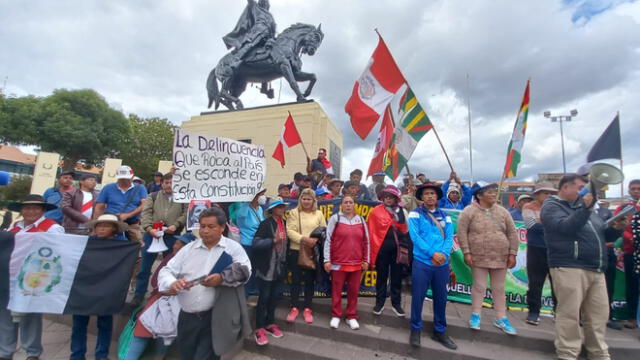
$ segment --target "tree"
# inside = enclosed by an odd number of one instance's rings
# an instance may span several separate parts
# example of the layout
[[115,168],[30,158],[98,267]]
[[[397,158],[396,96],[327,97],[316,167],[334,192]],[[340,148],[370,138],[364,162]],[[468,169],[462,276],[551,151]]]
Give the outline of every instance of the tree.
[[124,141],[121,154],[122,163],[130,166],[134,171],[136,175],[144,179],[150,179],[157,170],[159,160],[168,160],[172,159],[173,137],[176,126],[164,118],[142,118],[130,113],[129,118],[129,124],[131,131],[131,135]]
[[118,156],[126,139],[130,133],[129,123],[122,113],[109,107],[104,98],[92,89],[76,90],[57,89],[50,96],[43,98],[30,96],[14,98],[0,97],[0,140],[17,144],[34,145],[39,146],[41,150],[59,153],[64,161],[63,169],[73,169],[78,161],[82,160],[87,165],[100,164],[107,156]]
[[23,175],[21,176],[12,176],[10,183],[8,185],[0,187],[0,200],[5,201],[17,201],[22,200],[22,198],[30,193],[33,178],[30,176]]

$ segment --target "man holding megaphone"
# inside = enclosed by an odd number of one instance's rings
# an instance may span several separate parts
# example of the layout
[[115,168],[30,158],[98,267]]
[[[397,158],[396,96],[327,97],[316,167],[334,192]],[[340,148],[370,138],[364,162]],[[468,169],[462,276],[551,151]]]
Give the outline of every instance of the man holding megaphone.
[[[567,174],[559,181],[559,193],[550,197],[544,202],[541,212],[541,221],[545,232],[548,260],[554,291],[558,301],[556,313],[556,354],[559,359],[577,359],[581,351],[582,339],[580,327],[580,320],[583,324],[584,340],[588,358],[599,359],[609,359],[608,347],[605,341],[606,326],[609,316],[609,305],[604,272],[607,264],[607,252],[605,243],[613,241],[620,236],[627,223],[626,217],[608,224],[593,210],[597,199],[591,191],[581,196],[581,192],[587,184],[587,178],[577,174]],[[599,174],[592,171],[590,178],[592,185]],[[597,183],[592,189],[599,190]]]

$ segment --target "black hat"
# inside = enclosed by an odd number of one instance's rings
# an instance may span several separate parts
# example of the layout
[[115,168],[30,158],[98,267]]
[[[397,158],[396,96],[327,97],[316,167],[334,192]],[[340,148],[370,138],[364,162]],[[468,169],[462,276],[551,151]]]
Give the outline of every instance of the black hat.
[[278,191],[284,188],[286,188],[290,190],[292,185],[283,183],[278,186]]
[[154,176],[158,176],[162,177],[163,175],[163,173],[158,171],[156,172],[155,172],[153,176],[156,177]]
[[415,193],[415,197],[419,200],[423,199],[422,198],[422,194],[425,189],[432,189],[436,192],[438,200],[442,199],[443,197],[443,192],[440,186],[435,185],[437,184],[429,183],[425,183],[417,188]]
[[92,178],[95,179],[97,179],[97,176],[95,174],[87,173],[82,173],[80,176],[79,180],[81,181]]
[[56,209],[57,207],[56,205],[45,202],[43,196],[36,194],[30,194],[25,196],[21,202],[13,202],[8,205],[8,209],[16,212],[20,212],[23,206],[28,205],[39,205],[43,207],[45,211]]

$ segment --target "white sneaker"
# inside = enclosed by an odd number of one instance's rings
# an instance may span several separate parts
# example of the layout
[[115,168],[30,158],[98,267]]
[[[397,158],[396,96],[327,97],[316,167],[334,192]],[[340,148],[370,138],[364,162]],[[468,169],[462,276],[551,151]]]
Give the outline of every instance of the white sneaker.
[[350,327],[352,330],[356,330],[359,329],[359,324],[356,319],[347,319],[346,322]]
[[339,327],[340,319],[341,318],[336,317],[332,317],[330,321],[330,326],[331,328],[336,329]]

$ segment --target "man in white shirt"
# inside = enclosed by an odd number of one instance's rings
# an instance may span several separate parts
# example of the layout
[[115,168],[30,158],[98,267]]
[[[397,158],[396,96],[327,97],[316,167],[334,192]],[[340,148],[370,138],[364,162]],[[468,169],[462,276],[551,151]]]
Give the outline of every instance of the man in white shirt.
[[199,220],[200,226],[199,233],[200,237],[188,244],[179,251],[159,273],[159,287],[160,291],[176,290],[181,309],[178,324],[178,337],[177,341],[181,360],[215,360],[220,358],[214,354],[212,339],[211,316],[216,298],[216,287],[223,285],[223,278],[219,271],[214,271],[219,260],[223,261],[230,258],[229,263],[237,263],[251,271],[251,265],[248,257],[240,244],[222,235],[225,229],[227,220],[224,211],[217,207],[213,207],[202,211]]
[[[25,314],[21,314],[19,323],[14,323],[11,313],[5,306],[0,306],[0,360],[11,359],[16,349],[18,337],[18,331],[20,331],[20,338],[21,346],[26,350],[27,360],[38,360],[43,350],[41,339],[42,329],[42,314],[31,313]],[[24,219],[16,223],[9,231],[15,233],[37,232],[64,233],[64,228],[51,219],[44,217],[45,211],[53,210],[57,208],[55,204],[46,203],[41,195],[33,194],[26,196],[22,202],[13,203],[8,206],[9,210],[19,212]]]

